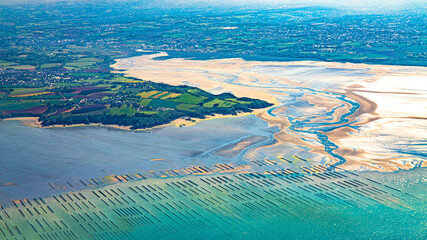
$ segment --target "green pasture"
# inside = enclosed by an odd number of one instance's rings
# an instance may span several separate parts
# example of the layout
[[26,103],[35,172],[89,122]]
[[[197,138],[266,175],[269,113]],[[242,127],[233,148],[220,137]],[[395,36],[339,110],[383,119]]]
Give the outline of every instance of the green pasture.
[[136,110],[131,108],[110,108],[109,110],[109,114],[112,115],[122,115],[133,116],[136,112]]
[[203,104],[204,107],[212,108],[213,107],[216,105],[219,107],[229,107],[234,105],[237,103],[226,101],[224,101],[216,98],[216,99],[213,100],[209,102]]
[[0,111],[17,110],[25,109],[30,108],[37,107],[42,105],[44,104],[39,101],[22,101],[24,102],[16,101],[12,102],[6,101],[0,101]]
[[198,104],[203,102],[208,97],[201,97],[195,96],[191,94],[187,93],[185,93],[175,98],[170,100],[172,101],[180,103],[193,104]]

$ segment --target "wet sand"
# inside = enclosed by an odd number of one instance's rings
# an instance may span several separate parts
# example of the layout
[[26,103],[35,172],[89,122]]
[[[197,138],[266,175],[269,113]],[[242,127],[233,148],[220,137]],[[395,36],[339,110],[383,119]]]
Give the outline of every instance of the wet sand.
[[3,119],[5,121],[19,121],[23,124],[22,125],[30,127],[42,127],[41,124],[41,122],[37,121],[40,119],[37,117],[19,117],[15,118],[11,118]]
[[290,155],[289,151],[294,151],[315,162],[327,165],[341,164],[344,169],[354,170],[394,171],[398,169],[408,169],[418,166],[425,166],[425,150],[417,145],[427,138],[427,132],[424,119],[427,114],[427,68],[419,67],[373,65],[361,64],[307,61],[291,62],[273,62],[245,61],[241,59],[192,60],[184,59],[155,60],[156,57],[165,57],[166,52],[118,60],[112,67],[122,70],[130,76],[175,85],[184,84],[199,87],[212,93],[231,92],[237,96],[257,98],[272,102],[276,105],[255,115],[281,130],[273,135],[277,141],[267,146],[261,146],[248,152],[246,156],[249,160],[262,157],[275,158],[279,156]]

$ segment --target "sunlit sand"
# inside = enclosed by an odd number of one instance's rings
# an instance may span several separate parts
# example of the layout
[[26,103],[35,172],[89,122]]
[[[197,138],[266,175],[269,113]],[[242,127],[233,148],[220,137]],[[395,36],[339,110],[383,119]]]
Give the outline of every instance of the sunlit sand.
[[[297,151],[314,162],[328,165],[339,164],[344,168],[350,170],[362,170],[393,171],[399,169],[410,169],[416,166],[424,166],[424,161],[422,145],[417,145],[427,138],[425,123],[427,112],[427,69],[422,67],[392,66],[345,63],[304,61],[294,62],[273,62],[247,61],[240,59],[195,60],[183,59],[154,60],[157,57],[166,57],[166,52],[124,59],[119,59],[113,68],[123,70],[128,74],[138,78],[175,85],[185,84],[198,87],[214,93],[231,92],[237,96],[258,98],[274,103],[275,107],[256,113],[258,117],[281,129],[275,136],[276,142],[269,145],[260,146],[247,152],[245,156],[249,160],[262,157],[275,158]],[[318,133],[327,138],[320,141]]]

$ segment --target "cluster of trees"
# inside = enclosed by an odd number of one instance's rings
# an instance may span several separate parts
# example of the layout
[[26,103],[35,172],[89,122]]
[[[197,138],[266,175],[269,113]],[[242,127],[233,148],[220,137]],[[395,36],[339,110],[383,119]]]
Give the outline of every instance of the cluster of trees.
[[110,115],[106,113],[93,115],[89,114],[84,114],[68,115],[65,117],[62,115],[56,115],[44,116],[40,118],[43,126],[58,125],[92,124],[91,123],[110,125],[131,126],[131,129],[142,129],[167,124],[179,118],[184,118],[188,117],[193,118],[199,118],[203,119],[207,116],[215,114],[234,115],[240,112],[251,112],[251,109],[259,108],[263,108],[273,105],[269,103],[261,100],[257,100],[246,98],[242,99],[252,102],[249,104],[236,104],[230,107],[214,107],[210,108],[198,107],[190,111],[180,110],[172,110],[156,113],[158,114],[151,114],[137,113],[132,116],[122,115]]

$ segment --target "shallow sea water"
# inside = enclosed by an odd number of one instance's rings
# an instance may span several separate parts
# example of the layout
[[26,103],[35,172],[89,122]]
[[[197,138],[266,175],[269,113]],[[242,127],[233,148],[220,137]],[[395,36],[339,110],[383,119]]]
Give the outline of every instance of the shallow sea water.
[[265,173],[241,173],[237,174],[224,172],[206,175],[194,175],[123,182],[98,188],[92,188],[60,194],[45,198],[34,198],[17,201],[11,206],[0,210],[0,235],[7,239],[262,239],[426,239],[426,169],[422,168],[388,174],[374,173],[356,173],[341,171],[330,171],[317,166],[307,173],[292,171],[276,166],[262,167]]
[[[13,199],[34,196],[45,196],[53,193],[48,184],[81,179],[102,177],[114,174],[136,173],[188,167],[193,164],[200,165],[210,165],[220,162],[236,162],[236,159],[218,157],[211,152],[248,136],[264,136],[271,139],[272,130],[267,128],[267,123],[251,115],[237,118],[218,119],[201,122],[194,126],[182,127],[168,126],[150,130],[134,132],[100,127],[77,127],[44,129],[21,126],[18,121],[0,121],[0,164],[2,168],[0,176],[0,201],[7,201]],[[150,159],[164,159],[151,162]]]

